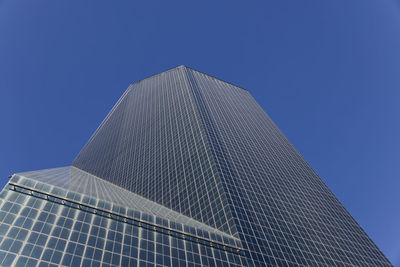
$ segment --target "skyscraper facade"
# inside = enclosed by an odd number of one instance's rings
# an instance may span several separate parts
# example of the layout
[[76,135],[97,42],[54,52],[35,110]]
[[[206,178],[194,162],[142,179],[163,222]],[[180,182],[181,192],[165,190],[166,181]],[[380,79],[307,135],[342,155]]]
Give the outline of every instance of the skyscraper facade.
[[0,195],[0,264],[25,266],[37,265],[134,266],[391,266],[391,264],[303,158],[246,90],[184,66],[181,66],[132,84],[126,91],[69,167],[15,174]]

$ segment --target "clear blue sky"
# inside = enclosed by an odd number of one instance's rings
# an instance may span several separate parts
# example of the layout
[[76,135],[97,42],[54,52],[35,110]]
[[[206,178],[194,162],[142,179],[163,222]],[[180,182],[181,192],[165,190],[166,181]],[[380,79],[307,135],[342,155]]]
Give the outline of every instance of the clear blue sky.
[[83,1],[0,0],[0,174],[2,187],[11,173],[69,165],[105,116],[130,83],[181,64],[187,65],[248,89],[389,259],[396,265],[400,265],[400,27],[400,1],[384,0],[282,1]]

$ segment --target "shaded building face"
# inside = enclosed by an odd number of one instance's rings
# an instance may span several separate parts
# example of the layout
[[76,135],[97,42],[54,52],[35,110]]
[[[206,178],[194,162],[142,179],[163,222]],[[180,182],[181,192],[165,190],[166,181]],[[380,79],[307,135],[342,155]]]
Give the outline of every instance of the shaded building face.
[[143,266],[296,266],[364,266],[368,265],[391,266],[389,262],[337,199],[246,90],[186,67],[181,66],[135,83],[130,86],[96,131],[70,167],[16,174],[1,194],[0,239],[0,265],[41,263],[72,265],[77,264]]

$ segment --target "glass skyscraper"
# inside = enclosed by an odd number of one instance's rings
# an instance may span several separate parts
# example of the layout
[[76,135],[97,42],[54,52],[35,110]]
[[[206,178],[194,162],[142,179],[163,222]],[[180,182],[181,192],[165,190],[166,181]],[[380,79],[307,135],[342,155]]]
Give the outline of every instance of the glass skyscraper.
[[247,90],[183,66],[175,68],[132,84],[123,95],[70,166],[66,167],[14,174],[0,195],[0,265],[5,266],[221,266],[392,266],[387,259],[252,97]]

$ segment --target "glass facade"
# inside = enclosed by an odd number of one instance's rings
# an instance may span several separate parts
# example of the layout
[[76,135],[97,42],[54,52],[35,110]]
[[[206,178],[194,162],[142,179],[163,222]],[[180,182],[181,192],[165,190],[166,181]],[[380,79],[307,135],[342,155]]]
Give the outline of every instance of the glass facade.
[[209,226],[175,212],[73,167],[60,168],[14,175],[6,187],[0,194],[0,266],[82,266],[241,266],[245,262],[240,240]]
[[184,66],[180,66],[131,85],[90,139],[70,167],[52,169],[15,174],[0,195],[0,266],[47,266],[52,265],[83,266],[392,266],[387,259],[246,90]]

